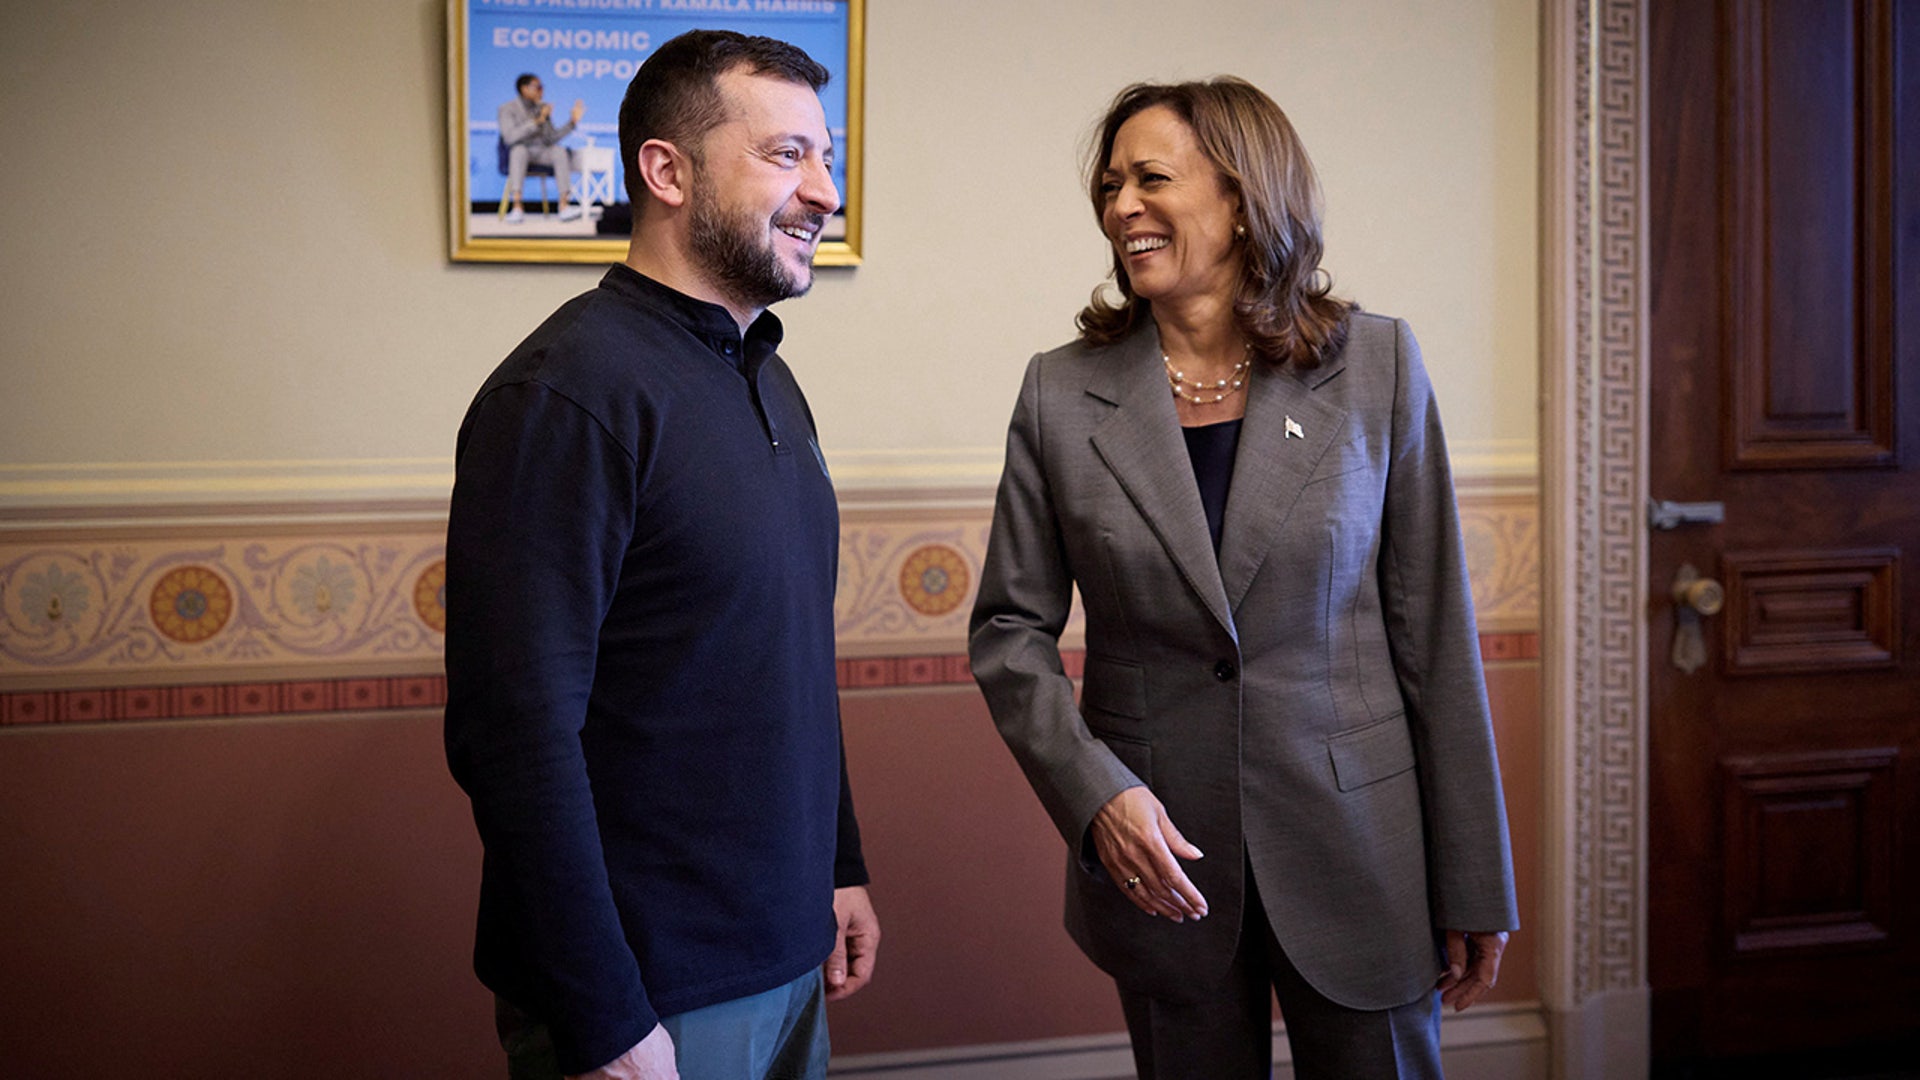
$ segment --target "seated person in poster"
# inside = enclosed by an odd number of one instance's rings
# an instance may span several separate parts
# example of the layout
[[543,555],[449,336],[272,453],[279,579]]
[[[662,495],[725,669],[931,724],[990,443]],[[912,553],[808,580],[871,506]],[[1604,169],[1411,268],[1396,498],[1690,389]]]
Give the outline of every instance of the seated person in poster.
[[502,206],[512,205],[505,215],[506,222],[517,223],[524,220],[522,190],[529,163],[551,167],[558,184],[560,221],[567,222],[579,218],[583,211],[577,204],[570,206],[572,166],[569,151],[560,141],[575,130],[585,110],[584,101],[575,99],[568,124],[557,128],[551,123],[552,105],[543,101],[543,86],[538,76],[530,73],[521,75],[516,81],[517,96],[498,108],[498,125],[501,142],[507,147],[507,183],[502,199]]

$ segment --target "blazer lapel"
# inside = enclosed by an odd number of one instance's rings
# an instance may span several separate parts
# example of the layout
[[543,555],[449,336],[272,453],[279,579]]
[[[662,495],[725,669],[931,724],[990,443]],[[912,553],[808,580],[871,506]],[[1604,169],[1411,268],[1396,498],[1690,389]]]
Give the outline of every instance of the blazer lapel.
[[1230,635],[1235,632],[1196,481],[1164,371],[1157,329],[1149,320],[1118,346],[1089,383],[1087,392],[1117,407],[1095,430],[1090,437],[1094,449],[1119,482],[1196,595]]
[[1223,521],[1219,568],[1230,607],[1237,609],[1316,466],[1346,428],[1346,410],[1317,398],[1314,391],[1338,375],[1344,366],[1344,353],[1320,368],[1306,373],[1305,380],[1288,370],[1259,369],[1248,385],[1249,398]]

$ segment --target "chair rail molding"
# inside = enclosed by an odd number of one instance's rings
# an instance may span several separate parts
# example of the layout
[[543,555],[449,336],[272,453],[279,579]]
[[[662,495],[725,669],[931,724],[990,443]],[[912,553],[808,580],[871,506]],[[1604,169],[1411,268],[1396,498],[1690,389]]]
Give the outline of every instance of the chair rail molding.
[[359,506],[367,513],[398,511],[415,515],[422,504],[437,506],[442,517],[453,479],[452,457],[417,458],[206,461],[92,462],[0,465],[0,528],[42,527],[60,522],[65,513],[78,510],[77,519],[96,518],[111,510],[131,510],[142,517],[162,508],[194,508],[210,505],[257,507],[267,514],[284,510],[296,516],[313,516],[302,508],[315,504]]
[[1648,304],[1646,159],[1647,53],[1645,0],[1550,0],[1542,6],[1541,314],[1542,660],[1546,804],[1541,983],[1552,1027],[1554,1078],[1645,1078],[1649,1067],[1649,993],[1646,956],[1647,719],[1645,623],[1646,551],[1640,511],[1646,489]]

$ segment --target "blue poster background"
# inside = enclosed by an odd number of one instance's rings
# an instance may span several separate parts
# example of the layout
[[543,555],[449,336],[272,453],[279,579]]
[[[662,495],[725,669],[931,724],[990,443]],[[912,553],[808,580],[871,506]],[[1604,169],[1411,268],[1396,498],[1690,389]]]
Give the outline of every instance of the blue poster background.
[[690,29],[725,29],[777,38],[799,46],[833,74],[821,97],[827,122],[837,145],[834,181],[845,198],[849,10],[844,0],[467,0],[467,60],[468,192],[472,203],[492,203],[502,197],[505,181],[498,164],[498,106],[514,98],[516,78],[528,72],[539,76],[556,125],[563,126],[576,98],[587,106],[580,124],[564,143],[573,149],[593,145],[615,148],[615,189],[617,201],[625,202],[624,164],[617,160],[619,106],[633,73],[655,47]]

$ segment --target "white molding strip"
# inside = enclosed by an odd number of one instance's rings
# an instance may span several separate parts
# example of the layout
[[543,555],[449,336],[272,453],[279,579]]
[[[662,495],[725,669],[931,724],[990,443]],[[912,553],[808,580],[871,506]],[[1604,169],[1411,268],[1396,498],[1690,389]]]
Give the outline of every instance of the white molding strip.
[[829,1077],[868,1077],[889,1080],[1106,1080],[1133,1075],[1133,1060],[1125,1033],[1110,1034],[833,1057]]
[[425,458],[158,462],[142,463],[77,463],[0,466],[0,511],[50,507],[149,506],[307,501],[446,500],[452,488],[453,470],[451,458]]
[[1539,462],[1536,444],[1530,440],[1520,439],[1459,440],[1449,446],[1450,463],[1457,479],[1470,479],[1509,482],[1524,482],[1531,485],[1538,476]]
[[[843,494],[861,490],[910,491],[964,489],[984,489],[991,492],[997,484],[1003,462],[1003,450],[998,446],[919,450],[862,450],[830,452],[826,455],[837,487]],[[1538,474],[1537,444],[1527,439],[1502,438],[1462,440],[1450,444],[1450,456],[1455,472],[1463,477],[1532,481]]]
[[[313,502],[342,503],[446,501],[454,483],[452,458],[62,463],[0,466],[0,512],[21,513],[46,508],[152,507]],[[843,500],[885,505],[905,503],[950,509],[957,503],[990,506],[1003,459],[999,448],[918,451],[857,451],[829,454],[830,468]]]
[[[297,515],[296,505],[314,503],[323,516],[335,505],[446,503],[453,484],[453,464],[449,457],[424,458],[137,462],[0,465],[0,519],[57,518],[65,511],[88,511],[78,517],[92,517],[104,509],[277,506]],[[1004,458],[998,446],[921,450],[855,450],[828,453],[828,462],[842,503],[850,509],[896,513],[910,509],[944,511],[990,508]],[[1538,471],[1535,447],[1529,440],[1493,439],[1456,442],[1451,454],[1460,486],[1525,486],[1530,490]]]
[[[835,1057],[829,1071],[830,1077],[878,1080],[1117,1080],[1135,1075],[1132,1056],[1125,1033]],[[1443,1061],[1450,1072],[1485,1080],[1542,1080],[1547,1059],[1547,1023],[1538,1002],[1484,1005],[1465,1013],[1444,1015],[1441,1032]],[[1291,1055],[1283,1024],[1276,1024],[1273,1039],[1274,1080],[1287,1080],[1292,1076]]]
[[895,492],[963,490],[982,489],[991,494],[998,482],[1003,462],[1003,449],[998,446],[912,450],[879,449],[826,451],[826,456],[836,489],[844,497],[848,492],[871,489]]

